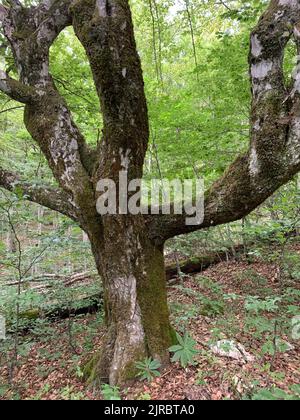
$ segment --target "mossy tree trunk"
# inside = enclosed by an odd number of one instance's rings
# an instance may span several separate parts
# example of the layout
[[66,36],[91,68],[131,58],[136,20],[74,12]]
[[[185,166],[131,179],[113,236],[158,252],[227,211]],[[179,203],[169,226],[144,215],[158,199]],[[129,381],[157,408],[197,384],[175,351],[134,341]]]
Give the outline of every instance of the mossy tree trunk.
[[148,357],[159,360],[163,366],[169,362],[169,355],[168,348],[172,345],[173,333],[169,319],[169,312],[167,302],[166,282],[163,250],[154,246],[149,240],[143,227],[143,220],[132,219],[124,216],[108,217],[104,224],[108,237],[104,236],[103,247],[94,249],[97,261],[102,261],[97,267],[103,280],[105,313],[107,331],[101,351],[94,361],[91,379],[99,379],[114,384],[123,383],[135,377],[136,373],[135,363]]
[[[186,226],[186,214],[131,216],[121,214],[100,216],[96,209],[98,181],[110,178],[119,188],[119,172],[126,172],[129,181],[142,178],[144,162],[149,140],[149,126],[142,70],[135,42],[129,0],[48,0],[28,9],[16,0],[0,6],[0,21],[19,73],[19,80],[12,79],[5,71],[0,70],[0,90],[12,99],[26,104],[24,118],[27,129],[42,151],[60,188],[45,187],[30,184],[14,173],[0,167],[0,186],[10,191],[23,191],[25,198],[68,216],[82,227],[90,239],[97,267],[104,283],[107,332],[102,352],[93,363],[94,378],[108,380],[113,384],[121,384],[134,375],[134,362],[146,356],[151,356],[166,364],[168,360],[168,348],[172,340],[166,296],[163,251],[165,241],[174,236],[242,219],[276,191],[300,171],[300,63],[294,70],[291,86],[286,84],[283,71],[284,51],[289,40],[293,38],[300,52],[300,2],[293,0],[272,0],[251,35],[249,61],[252,94],[250,143],[248,152],[238,158],[206,193],[204,221],[196,226]],[[90,64],[99,98],[104,123],[103,136],[97,148],[91,149],[74,121],[65,100],[59,93],[49,70],[49,49],[61,31],[72,24],[76,34],[85,49]]]

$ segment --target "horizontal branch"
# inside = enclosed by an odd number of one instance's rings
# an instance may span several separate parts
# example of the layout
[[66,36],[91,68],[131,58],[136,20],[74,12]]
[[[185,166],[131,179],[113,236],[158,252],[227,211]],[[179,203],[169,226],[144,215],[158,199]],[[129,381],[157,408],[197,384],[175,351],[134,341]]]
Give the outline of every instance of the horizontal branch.
[[16,106],[14,107],[8,108],[0,111],[0,114],[2,114],[13,111],[21,109],[24,109],[24,106]]
[[192,216],[185,213],[181,215],[168,215],[146,216],[146,222],[148,225],[151,239],[158,243],[163,243],[168,239],[183,234],[194,232],[198,230],[220,225],[240,220],[248,215],[260,205],[278,189],[289,181],[295,175],[300,171],[300,161],[283,174],[279,172],[277,176],[261,178],[256,184],[252,182],[249,166],[251,159],[248,153],[240,157],[230,166],[222,178],[213,185],[205,194],[204,207],[204,220],[198,225],[187,226],[187,219]]
[[27,200],[41,205],[47,208],[58,212],[69,217],[77,222],[78,220],[75,207],[73,206],[71,196],[59,189],[57,189],[47,186],[40,186],[21,181],[17,175],[1,168],[0,169],[0,187],[12,192],[19,194],[22,194],[23,198]]
[[27,86],[16,80],[12,78],[6,73],[0,69],[0,91],[1,91],[12,99],[25,104],[32,103],[36,97],[37,93],[35,89],[31,86]]

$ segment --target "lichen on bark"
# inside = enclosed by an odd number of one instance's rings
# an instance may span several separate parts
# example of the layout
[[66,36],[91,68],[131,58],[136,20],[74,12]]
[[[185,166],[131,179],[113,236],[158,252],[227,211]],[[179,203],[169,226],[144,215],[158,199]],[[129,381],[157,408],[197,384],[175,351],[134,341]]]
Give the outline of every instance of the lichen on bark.
[[[148,356],[159,359],[163,365],[169,362],[168,348],[177,339],[170,324],[164,270],[163,247],[166,239],[180,234],[237,220],[247,215],[300,170],[300,98],[299,89],[300,67],[295,70],[292,87],[286,86],[282,67],[285,48],[292,34],[296,34],[298,53],[300,49],[297,25],[300,21],[300,2],[291,0],[272,0],[251,35],[249,59],[249,68],[252,91],[250,144],[248,152],[236,159],[223,175],[205,194],[205,216],[202,225],[186,226],[186,215],[107,215],[102,217],[96,212],[97,182],[105,177],[118,182],[119,171],[127,171],[129,181],[143,176],[143,166],[149,140],[149,123],[140,58],[136,46],[130,8],[128,0],[51,0],[36,6],[22,8],[18,2],[10,2],[10,8],[0,6],[0,18],[19,73],[19,81],[12,79],[4,72],[0,72],[0,89],[11,98],[25,103],[25,123],[28,130],[43,152],[60,187],[43,191],[38,187],[22,181],[18,176],[0,168],[0,186],[14,192],[16,182],[29,199],[58,211],[77,221],[89,236],[96,264],[103,281],[107,331],[103,340],[101,353],[97,352],[85,370],[91,382],[109,381],[112,385],[122,384],[136,376],[135,362]],[[49,69],[49,49],[58,34],[70,23],[85,49],[92,71],[101,106],[104,123],[103,137],[97,149],[91,151],[79,129],[74,123],[65,101],[58,92]]]

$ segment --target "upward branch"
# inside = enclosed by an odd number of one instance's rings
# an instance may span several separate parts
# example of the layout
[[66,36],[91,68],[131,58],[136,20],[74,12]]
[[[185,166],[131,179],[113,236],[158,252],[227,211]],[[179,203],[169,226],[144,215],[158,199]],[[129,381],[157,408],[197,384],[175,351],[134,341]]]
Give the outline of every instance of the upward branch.
[[130,179],[142,177],[143,165],[149,138],[148,116],[141,65],[135,42],[131,13],[128,0],[79,0],[71,6],[75,32],[85,49],[90,62],[96,87],[101,104],[104,123],[103,140],[99,149],[100,160],[97,173],[95,175],[95,181],[104,178],[116,179],[125,159],[128,164],[128,175]]
[[[90,155],[88,147],[83,136],[73,120],[64,98],[58,92],[49,69],[49,50],[55,39],[64,28],[72,23],[69,8],[72,0],[51,0],[40,3],[37,7],[25,8],[18,3],[13,2],[10,8],[0,9],[0,13],[4,33],[11,47],[19,74],[20,82],[16,82],[5,76],[1,85],[6,94],[26,103],[25,112],[25,124],[30,134],[37,143],[45,156],[56,179],[66,194],[71,196],[77,208],[83,210],[78,212],[82,224],[93,224],[98,217],[95,206],[93,186],[90,179],[92,170],[90,162]],[[34,101],[29,95],[29,101],[26,94],[34,92]],[[14,91],[11,86],[15,87]]]
[[159,242],[163,242],[167,239],[180,234],[241,219],[262,203],[281,186],[290,180],[300,169],[300,67],[298,66],[294,74],[294,84],[290,90],[285,84],[283,70],[283,60],[285,47],[295,30],[295,37],[299,37],[299,32],[296,26],[300,21],[300,2],[292,0],[281,1],[273,0],[251,35],[251,46],[249,58],[251,84],[252,88],[251,130],[250,147],[248,152],[239,158],[228,168],[223,177],[216,182],[205,195],[205,214],[203,223],[196,226],[186,226],[186,215],[147,217],[151,237]]

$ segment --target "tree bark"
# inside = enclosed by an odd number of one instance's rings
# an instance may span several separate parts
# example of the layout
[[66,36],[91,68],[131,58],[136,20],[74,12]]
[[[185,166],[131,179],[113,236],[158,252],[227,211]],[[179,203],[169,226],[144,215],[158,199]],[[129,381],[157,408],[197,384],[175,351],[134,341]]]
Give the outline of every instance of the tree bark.
[[[143,177],[143,167],[149,140],[149,124],[141,64],[135,42],[129,0],[44,0],[36,6],[26,8],[17,0],[0,6],[0,19],[5,37],[9,43],[19,75],[19,80],[12,79],[5,71],[0,70],[0,90],[13,99],[25,104],[25,122],[27,129],[42,151],[60,188],[44,188],[22,181],[18,176],[0,167],[0,186],[12,192],[22,192],[25,198],[62,213],[76,221],[89,236],[96,264],[104,283],[107,330],[102,351],[91,364],[91,379],[108,380],[112,385],[122,384],[135,375],[135,362],[148,356],[159,359],[163,364],[168,363],[168,350],[173,338],[167,304],[163,250],[164,242],[173,236],[241,219],[261,204],[282,185],[288,182],[300,169],[300,65],[294,70],[292,87],[286,85],[283,73],[284,48],[293,36],[300,50],[300,2],[293,0],[272,0],[251,36],[249,60],[252,94],[250,146],[249,151],[234,162],[220,179],[207,191],[205,199],[205,215],[203,223],[192,227],[186,225],[186,215],[132,216],[124,214],[100,216],[96,209],[98,180],[107,178],[114,181],[119,190],[119,171],[127,172],[128,181]],[[64,99],[59,93],[49,70],[49,50],[59,33],[68,25],[73,25],[76,34],[85,49],[90,64],[99,98],[104,124],[103,137],[96,150],[91,150],[75,123]]]
[[163,249],[157,248],[149,241],[142,217],[138,218],[125,216],[109,216],[104,223],[104,230],[102,246],[98,247],[97,240],[93,247],[96,263],[103,282],[104,294],[105,317],[107,326],[107,332],[100,355],[94,361],[93,369],[89,372],[91,379],[99,378],[104,381],[108,380],[113,385],[123,383],[136,376],[135,362],[149,356],[160,361],[165,366],[169,360],[168,349],[174,341],[174,335],[169,318],[169,311],[167,303],[166,280]]

